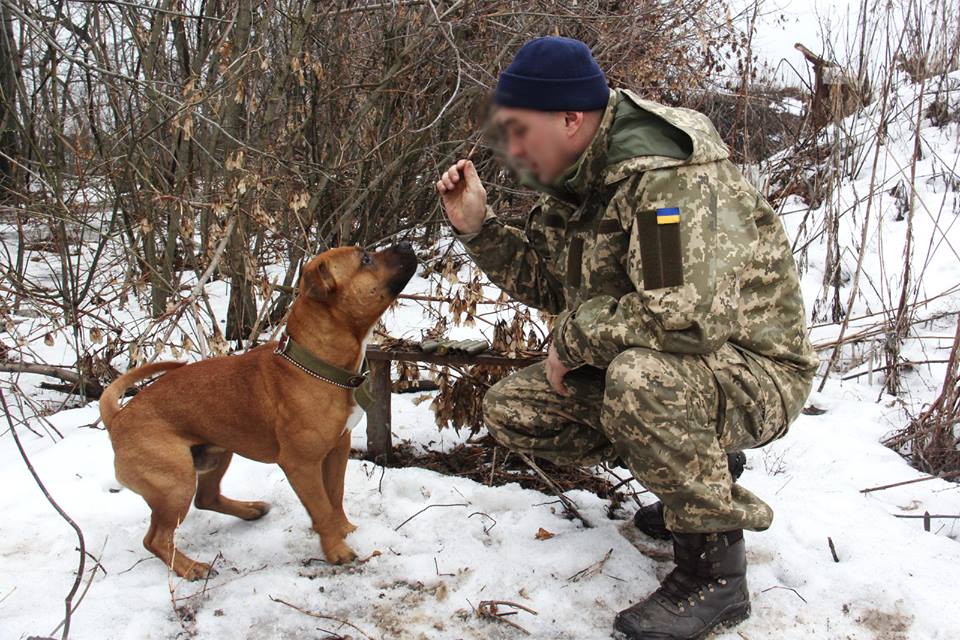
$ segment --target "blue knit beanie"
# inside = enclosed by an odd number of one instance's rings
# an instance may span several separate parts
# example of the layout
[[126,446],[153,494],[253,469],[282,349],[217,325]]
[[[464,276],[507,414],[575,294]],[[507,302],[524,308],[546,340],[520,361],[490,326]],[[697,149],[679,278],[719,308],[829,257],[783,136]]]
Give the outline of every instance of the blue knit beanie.
[[609,90],[605,76],[585,43],[576,39],[548,36],[528,41],[519,49],[510,65],[500,75],[493,98],[493,102],[501,106],[526,108],[544,111],[591,111],[605,108],[609,99]]

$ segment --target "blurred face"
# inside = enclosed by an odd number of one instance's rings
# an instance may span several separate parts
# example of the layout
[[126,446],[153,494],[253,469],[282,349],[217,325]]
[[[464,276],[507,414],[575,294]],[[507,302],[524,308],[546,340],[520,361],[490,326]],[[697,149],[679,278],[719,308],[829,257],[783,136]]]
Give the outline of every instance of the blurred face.
[[552,183],[577,161],[589,144],[595,130],[590,132],[585,112],[548,112],[510,107],[497,107],[493,115],[493,123],[502,137],[504,151],[508,159],[518,170],[531,172],[543,184]]

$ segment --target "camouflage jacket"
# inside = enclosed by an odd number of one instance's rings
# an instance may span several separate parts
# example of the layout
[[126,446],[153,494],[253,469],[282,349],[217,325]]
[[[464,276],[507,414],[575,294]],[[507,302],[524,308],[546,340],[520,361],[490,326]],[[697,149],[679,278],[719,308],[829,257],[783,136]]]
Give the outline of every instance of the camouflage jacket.
[[[528,305],[559,315],[552,334],[560,360],[571,369],[585,364],[605,368],[618,353],[633,347],[688,354],[709,354],[728,341],[754,357],[779,382],[789,385],[799,376],[809,381],[818,362],[807,337],[797,270],[784,229],[773,209],[730,161],[728,150],[707,117],[692,110],[666,107],[621,90],[613,91],[597,134],[576,165],[554,186],[535,185],[543,194],[521,230],[503,225],[490,209],[479,233],[459,236],[469,254],[495,284]],[[791,406],[787,412],[794,415],[800,408]]]

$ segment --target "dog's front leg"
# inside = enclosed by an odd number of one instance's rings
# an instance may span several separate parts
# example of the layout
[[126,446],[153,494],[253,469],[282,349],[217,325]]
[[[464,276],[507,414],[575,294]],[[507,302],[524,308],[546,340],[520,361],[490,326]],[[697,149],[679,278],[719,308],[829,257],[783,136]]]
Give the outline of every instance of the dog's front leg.
[[324,482],[334,513],[334,517],[338,520],[341,533],[345,536],[356,530],[356,526],[349,521],[343,509],[344,478],[350,451],[351,437],[350,431],[345,431],[341,436],[339,442],[328,454],[324,460],[323,465]]
[[321,546],[327,561],[334,564],[341,564],[350,562],[356,558],[356,554],[344,541],[342,523],[332,505],[325,485],[322,464],[314,460],[306,460],[295,456],[284,456],[278,461],[295,491],[311,517],[314,529],[320,536]]

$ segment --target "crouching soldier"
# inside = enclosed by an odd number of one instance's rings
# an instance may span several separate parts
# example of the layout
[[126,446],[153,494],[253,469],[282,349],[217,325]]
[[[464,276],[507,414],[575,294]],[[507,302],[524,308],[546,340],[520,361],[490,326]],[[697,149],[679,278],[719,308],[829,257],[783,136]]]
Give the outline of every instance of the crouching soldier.
[[494,95],[494,124],[503,132],[506,156],[519,167],[526,183],[542,194],[522,230],[505,226],[486,203],[486,193],[471,162],[462,159],[443,173],[437,185],[447,216],[471,257],[498,286],[523,303],[557,315],[547,360],[501,380],[484,396],[484,419],[492,435],[507,447],[559,463],[589,464],[620,458],[639,481],[662,501],[639,515],[637,524],[672,535],[675,567],[655,592],[617,615],[613,628],[629,639],[691,639],[746,618],[750,612],[743,530],[762,531],[771,526],[771,507],[734,481],[726,454],[762,446],[784,435],[808,397],[817,361],[807,337],[797,272],[787,237],[775,212],[728,159],[728,152],[708,118],[696,112],[646,101],[627,91],[611,90],[584,42],[550,36],[525,43],[499,80]]

